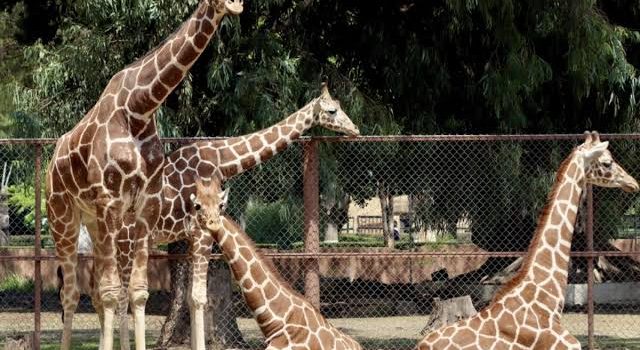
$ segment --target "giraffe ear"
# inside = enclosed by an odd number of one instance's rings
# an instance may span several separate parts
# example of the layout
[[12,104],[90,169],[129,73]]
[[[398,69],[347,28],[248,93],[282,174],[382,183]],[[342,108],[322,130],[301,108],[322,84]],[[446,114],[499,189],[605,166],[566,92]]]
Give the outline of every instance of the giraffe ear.
[[601,142],[596,144],[585,152],[585,159],[587,160],[591,160],[596,159],[601,156],[604,151],[607,150],[609,143],[608,141],[604,141],[606,142]]

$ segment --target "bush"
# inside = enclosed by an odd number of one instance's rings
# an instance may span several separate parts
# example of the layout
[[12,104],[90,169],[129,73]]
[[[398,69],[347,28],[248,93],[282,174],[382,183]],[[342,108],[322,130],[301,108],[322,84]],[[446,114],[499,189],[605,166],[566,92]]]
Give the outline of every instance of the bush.
[[246,229],[247,233],[257,244],[266,246],[275,244],[279,249],[288,249],[294,241],[302,239],[303,226],[300,218],[303,218],[302,206],[294,203],[283,201],[278,201],[273,203],[251,202],[247,205],[246,216]]
[[4,280],[0,281],[0,292],[9,292],[30,293],[34,291],[35,285],[33,280],[17,274],[12,274],[5,278]]

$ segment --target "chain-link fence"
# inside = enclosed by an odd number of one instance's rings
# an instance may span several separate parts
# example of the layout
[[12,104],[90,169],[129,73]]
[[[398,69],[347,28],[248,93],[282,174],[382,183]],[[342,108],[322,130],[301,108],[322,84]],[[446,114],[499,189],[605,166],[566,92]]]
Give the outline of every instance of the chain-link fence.
[[[243,228],[291,287],[307,297],[333,324],[369,349],[413,349],[432,314],[433,300],[468,296],[477,311],[487,305],[498,288],[517,271],[519,259],[526,251],[560,163],[582,139],[583,135],[536,135],[466,136],[417,136],[342,138],[303,138],[267,162],[226,182],[231,191],[227,213]],[[615,189],[595,188],[587,192],[574,235],[563,323],[587,348],[640,348],[640,197]],[[48,230],[42,200],[38,195],[55,140],[0,140],[0,172],[6,163],[0,205],[0,340],[33,333],[37,344],[57,346],[62,326],[53,242]],[[188,307],[176,299],[185,298],[189,275],[184,245],[154,246],[149,263],[150,298],[147,304],[147,342],[188,342]],[[231,347],[264,348],[262,335],[216,249],[210,265],[208,340]],[[98,321],[88,296],[91,257],[82,256],[78,267],[82,296],[74,321],[73,343],[98,346]],[[616,160],[633,176],[640,176],[640,135],[604,135]],[[193,140],[166,139],[167,152]]]

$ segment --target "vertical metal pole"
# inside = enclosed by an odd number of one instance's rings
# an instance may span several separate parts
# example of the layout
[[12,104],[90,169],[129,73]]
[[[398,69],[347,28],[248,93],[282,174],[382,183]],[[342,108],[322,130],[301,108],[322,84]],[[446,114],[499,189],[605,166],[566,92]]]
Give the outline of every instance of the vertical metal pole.
[[[319,165],[317,141],[312,139],[304,143],[303,192],[304,214],[305,252],[317,254],[319,251]],[[319,267],[317,257],[307,260],[305,280],[305,296],[317,309],[320,305],[320,294]]]
[[41,314],[41,294],[42,288],[41,265],[41,196],[41,168],[42,146],[41,144],[36,144],[35,149],[35,177],[34,181],[35,199],[35,252],[35,260],[34,273],[35,285],[34,308],[34,350],[40,350]]
[[[594,279],[594,256],[587,256],[587,290],[588,334],[588,349],[594,349],[594,301],[593,297]],[[592,185],[588,184],[587,187],[587,215],[586,230],[587,252],[593,253],[593,226],[594,218],[593,195]]]

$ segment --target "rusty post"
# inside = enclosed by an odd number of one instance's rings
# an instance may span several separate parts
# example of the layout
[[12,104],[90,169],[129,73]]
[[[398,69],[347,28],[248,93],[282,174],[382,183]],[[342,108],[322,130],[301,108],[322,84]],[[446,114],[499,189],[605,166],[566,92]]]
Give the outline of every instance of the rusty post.
[[[304,143],[303,150],[304,156],[303,179],[304,226],[304,239],[305,253],[319,253],[319,164],[317,140],[311,139]],[[319,270],[318,260],[315,257],[308,260],[307,268],[305,276],[305,297],[317,308],[319,308],[320,302],[320,293]]]
[[40,350],[41,317],[41,299],[42,285],[41,262],[41,206],[41,168],[42,146],[41,144],[35,144],[35,176],[34,180],[35,202],[34,210],[35,212],[35,255],[34,278],[35,282],[34,309],[34,350]]
[[[594,279],[594,257],[591,255],[587,257],[587,290],[588,336],[588,349],[594,349],[594,301],[593,297]],[[587,203],[586,234],[587,252],[589,253],[593,252],[593,227],[594,217],[593,194],[592,184],[587,185]]]

